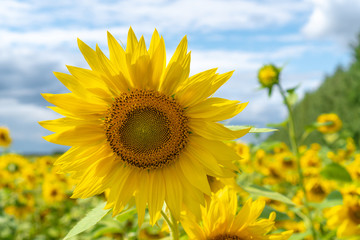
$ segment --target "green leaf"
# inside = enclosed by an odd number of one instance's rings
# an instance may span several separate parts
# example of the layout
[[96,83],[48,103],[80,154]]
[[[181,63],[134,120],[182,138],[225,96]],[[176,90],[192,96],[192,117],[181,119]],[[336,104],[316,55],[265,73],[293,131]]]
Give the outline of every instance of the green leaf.
[[103,202],[94,208],[71,229],[65,237],[64,240],[65,240],[77,235],[93,226],[101,220],[110,210],[111,209],[104,209],[106,202]]
[[227,125],[226,127],[232,130],[240,130],[244,129],[251,128],[249,132],[252,133],[258,133],[271,132],[278,131],[278,129],[266,128],[255,128],[251,126],[232,125]]
[[352,179],[346,168],[337,163],[331,163],[327,165],[326,165],[322,171],[321,170],[321,175],[326,178],[331,180],[335,180],[347,182],[351,182],[352,180]]
[[306,232],[300,233],[296,233],[292,234],[290,238],[288,239],[291,240],[302,240],[306,238],[304,237],[310,236],[312,234],[311,231],[312,230],[307,230]]
[[265,205],[265,207],[262,212],[260,216],[260,218],[269,218],[270,214],[273,212],[277,213],[276,214],[276,221],[289,220],[290,218],[286,213],[278,211],[271,207],[272,206]]
[[332,206],[342,205],[343,203],[343,199],[342,195],[339,191],[335,190],[336,191],[332,191],[321,203],[309,203],[311,206],[321,210],[325,208],[334,207]]
[[283,195],[277,192],[275,192],[273,191],[260,186],[254,185],[251,185],[247,186],[241,186],[243,189],[252,195],[257,196],[262,196],[267,197],[271,199],[279,201],[290,205],[295,205],[290,199]]
[[329,121],[325,122],[317,122],[313,123],[314,127],[317,127],[315,128],[322,126],[330,126],[334,124],[332,121]]
[[294,93],[296,89],[300,87],[300,84],[298,84],[298,85],[292,88],[285,90],[290,94]]
[[288,123],[288,119],[286,119],[286,120],[280,123],[271,123],[265,125],[268,127],[276,128],[281,127],[286,128]]
[[131,208],[129,209],[128,209],[120,213],[120,214],[116,216],[117,221],[121,222],[125,221],[131,217],[137,212],[136,208]]
[[93,234],[92,238],[96,239],[104,235],[104,234],[111,233],[122,233],[122,229],[115,227],[104,227],[98,230]]

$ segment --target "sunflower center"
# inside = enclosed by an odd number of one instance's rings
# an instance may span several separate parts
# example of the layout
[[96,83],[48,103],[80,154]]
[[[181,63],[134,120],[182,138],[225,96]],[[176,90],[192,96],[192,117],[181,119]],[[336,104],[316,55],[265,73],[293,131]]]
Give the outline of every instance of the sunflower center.
[[0,132],[0,140],[5,141],[6,140],[5,135],[4,133]]
[[50,194],[52,197],[56,197],[58,193],[56,189],[53,189]]
[[353,222],[357,223],[355,224],[360,224],[360,205],[358,204],[356,205],[350,206],[348,209],[349,216]]
[[136,89],[128,93],[123,93],[115,99],[111,107],[109,108],[104,122],[107,139],[113,151],[125,162],[133,166],[144,169],[153,169],[160,168],[173,162],[186,145],[188,137],[189,131],[187,124],[187,118],[184,114],[183,108],[173,99],[165,95],[155,91],[149,90],[140,90]]
[[208,238],[208,240],[245,240],[245,239],[235,235],[229,234],[222,234],[211,238]]
[[311,189],[311,192],[317,195],[322,195],[326,194],[326,193],[323,187],[319,184],[315,184]]
[[120,141],[124,143],[124,147],[132,150],[138,152],[147,152],[160,147],[165,142],[169,141],[169,134],[170,130],[167,125],[168,120],[166,116],[162,113],[153,108],[146,108],[142,109],[138,109],[129,113],[126,120],[123,125],[119,130]]

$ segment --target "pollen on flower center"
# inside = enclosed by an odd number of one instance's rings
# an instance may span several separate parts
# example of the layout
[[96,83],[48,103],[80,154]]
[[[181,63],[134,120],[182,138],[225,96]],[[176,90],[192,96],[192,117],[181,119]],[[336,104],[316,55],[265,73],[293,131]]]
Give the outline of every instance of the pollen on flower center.
[[115,99],[111,107],[109,108],[104,122],[107,139],[113,151],[125,162],[133,166],[144,169],[154,169],[162,167],[169,164],[174,161],[182,150],[186,145],[189,132],[187,125],[187,118],[184,114],[183,108],[173,99],[165,95],[155,91],[149,90],[139,90],[137,89],[127,93],[123,93]]
[[217,237],[210,238],[207,240],[245,240],[245,239],[235,235],[227,234],[222,234],[220,235],[215,236]]
[[169,140],[169,133],[170,129],[167,125],[168,120],[166,116],[162,113],[153,108],[144,108],[142,109],[136,109],[128,113],[127,119],[119,130],[119,135],[121,142],[123,142],[125,148],[131,149],[137,152],[147,152],[160,147]]

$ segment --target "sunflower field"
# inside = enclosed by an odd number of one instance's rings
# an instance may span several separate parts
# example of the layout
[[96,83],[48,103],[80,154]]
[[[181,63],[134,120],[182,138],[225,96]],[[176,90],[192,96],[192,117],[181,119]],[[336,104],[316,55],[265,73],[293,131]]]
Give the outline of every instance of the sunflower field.
[[[80,40],[77,45],[91,69],[68,66],[69,73],[55,73],[56,77],[69,89],[69,93],[59,94],[43,93],[43,97],[51,104],[50,108],[64,117],[58,119],[39,122],[41,126],[53,132],[44,140],[71,147],[66,153],[43,156],[21,155],[11,152],[11,129],[0,127],[0,239],[148,239],[251,240],[302,240],[360,239],[360,152],[357,140],[343,132],[344,122],[336,112],[321,112],[312,123],[299,130],[294,110],[297,102],[296,87],[284,90],[281,77],[282,68],[272,64],[264,65],[258,72],[259,85],[269,97],[278,90],[282,97],[289,116],[282,124],[272,124],[269,128],[257,128],[250,126],[226,125],[225,121],[241,113],[247,103],[212,96],[231,76],[233,72],[219,73],[214,68],[190,76],[190,53],[187,48],[187,37],[182,40],[167,64],[164,39],[155,29],[148,49],[143,36],[139,40],[130,27],[125,48],[108,32],[109,58],[97,47],[93,49]],[[257,144],[248,144],[240,140],[243,135],[278,132],[286,135],[285,141],[269,139]],[[321,143],[307,141],[314,133],[321,136]]]

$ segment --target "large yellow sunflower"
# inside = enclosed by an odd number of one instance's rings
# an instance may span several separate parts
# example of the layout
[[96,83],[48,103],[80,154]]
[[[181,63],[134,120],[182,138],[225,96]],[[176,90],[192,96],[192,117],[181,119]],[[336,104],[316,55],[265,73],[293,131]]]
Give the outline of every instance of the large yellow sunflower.
[[199,203],[204,203],[204,194],[211,195],[207,175],[218,177],[231,177],[236,168],[232,161],[239,158],[235,152],[221,141],[240,138],[247,133],[249,129],[233,131],[217,122],[233,117],[244,109],[247,103],[212,97],[215,91],[230,78],[233,72],[218,74],[214,68],[189,77],[190,65],[190,54],[187,50],[187,37],[183,38],[166,67],[165,47],[164,40],[155,29],[148,50],[144,38],[137,39],[130,27],[125,50],[108,32],[109,58],[96,46],[95,51],[78,39],[79,48],[90,66],[91,70],[68,66],[69,74],[55,73],[56,77],[72,92],[64,94],[42,94],[45,99],[57,107],[49,107],[66,117],[58,119],[40,122],[43,127],[55,133],[44,138],[49,141],[58,144],[73,146],[54,163],[60,166],[62,171],[71,173],[79,180],[72,197],[77,198],[86,198],[109,190],[106,208],[113,208],[113,215],[118,214],[134,197],[140,224],[143,220],[146,206],[149,210],[151,224],[155,223],[165,202],[175,218],[179,219],[182,205],[200,214]]
[[269,239],[278,240],[287,240],[291,235],[293,231],[288,231],[277,234],[269,234],[267,233],[274,229],[275,219],[276,216],[274,212],[270,214],[269,219],[258,219],[265,206],[265,201],[261,200],[252,201],[252,199],[247,200],[238,213],[237,212],[238,205],[236,193],[228,188],[226,186],[225,188],[212,195],[211,202],[204,207],[201,207],[202,215],[202,223],[199,225],[195,219],[191,215],[187,214],[182,216],[182,225],[189,237],[189,239],[204,240],[246,240],[244,239],[261,240]]

